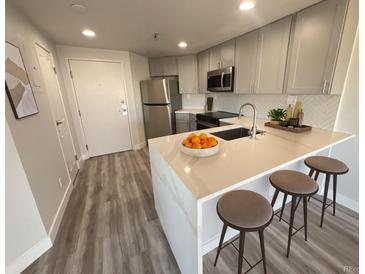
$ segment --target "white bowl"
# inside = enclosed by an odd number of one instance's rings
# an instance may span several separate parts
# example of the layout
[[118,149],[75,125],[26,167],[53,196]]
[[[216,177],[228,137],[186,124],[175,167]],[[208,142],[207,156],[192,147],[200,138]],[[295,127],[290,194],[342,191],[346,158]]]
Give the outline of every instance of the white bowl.
[[188,155],[195,157],[208,157],[218,153],[220,145],[220,142],[218,141],[217,145],[213,147],[209,148],[201,149],[194,149],[186,147],[182,144],[180,143],[181,148],[182,152]]

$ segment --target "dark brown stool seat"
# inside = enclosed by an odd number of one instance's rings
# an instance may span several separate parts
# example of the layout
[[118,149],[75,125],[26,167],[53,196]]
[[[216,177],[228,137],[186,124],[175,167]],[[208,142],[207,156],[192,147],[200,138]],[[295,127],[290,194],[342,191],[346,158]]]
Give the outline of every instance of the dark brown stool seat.
[[[310,168],[309,176],[312,177],[313,173],[316,172],[315,175],[314,180],[318,180],[319,173],[325,173],[325,186],[323,198],[322,203],[322,212],[321,216],[320,227],[324,226],[323,225],[325,209],[332,204],[333,208],[333,216],[335,216],[336,203],[337,181],[337,175],[346,174],[349,170],[346,164],[336,159],[328,157],[322,156],[313,156],[305,159],[304,164]],[[331,204],[327,204],[327,198],[329,185],[331,176],[333,176],[333,200]]]
[[346,164],[336,159],[328,157],[322,156],[313,156],[305,159],[304,163],[310,168],[312,168],[320,172],[324,173],[339,174],[343,174],[348,173],[349,169]]
[[[216,265],[221,249],[227,245],[233,243],[231,242],[222,247],[226,231],[228,226],[240,231],[239,239],[239,254],[238,273],[242,273],[242,259],[246,260],[250,267],[249,271],[260,262],[263,261],[264,271],[266,274],[266,266],[264,244],[264,229],[271,223],[273,216],[273,211],[269,202],[262,196],[255,192],[246,190],[235,190],[237,191],[232,191],[225,194],[220,198],[217,204],[217,213],[219,217],[223,222],[223,226],[214,266]],[[260,243],[262,255],[262,259],[252,266],[243,256],[244,246],[245,232],[251,232],[254,231],[259,231]]]
[[284,196],[281,210],[280,214],[279,221],[281,221],[287,198],[288,194],[292,196],[288,239],[287,253],[287,257],[289,257],[291,240],[295,213],[297,205],[296,203],[298,196],[299,198],[298,205],[301,198],[303,198],[304,224],[305,237],[305,241],[307,241],[307,197],[314,194],[318,191],[318,186],[316,182],[309,176],[300,172],[291,170],[282,170],[273,173],[269,178],[271,185],[275,188],[275,192],[272,201],[271,206],[274,207],[276,200],[278,196],[279,192],[283,192]]

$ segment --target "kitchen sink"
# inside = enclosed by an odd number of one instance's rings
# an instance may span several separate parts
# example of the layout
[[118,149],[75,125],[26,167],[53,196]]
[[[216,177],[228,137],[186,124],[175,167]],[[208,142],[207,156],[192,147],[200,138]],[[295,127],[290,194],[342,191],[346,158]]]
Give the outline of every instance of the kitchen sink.
[[[227,130],[215,132],[209,133],[225,140],[232,140],[240,138],[248,137],[250,136],[249,131],[249,129],[241,127],[242,128],[238,128]],[[258,130],[257,129],[257,134],[262,134],[265,132]]]

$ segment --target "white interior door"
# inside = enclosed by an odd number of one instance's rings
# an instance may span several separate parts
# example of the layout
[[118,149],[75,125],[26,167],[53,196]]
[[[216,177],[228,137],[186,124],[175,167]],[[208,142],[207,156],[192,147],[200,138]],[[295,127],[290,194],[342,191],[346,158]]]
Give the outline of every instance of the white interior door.
[[59,85],[54,64],[52,59],[52,55],[47,51],[38,45],[36,45],[37,53],[41,71],[45,84],[45,89],[49,98],[51,105],[52,112],[58,135],[63,155],[70,177],[73,182],[77,174],[79,168],[75,149],[70,130],[69,124],[67,119],[62,97],[60,92]]
[[132,148],[131,142],[129,122],[128,117],[126,100],[125,83],[123,67],[121,62],[96,61],[88,60],[69,60],[72,78],[80,112],[81,120],[88,152],[90,157],[95,156],[129,150]]

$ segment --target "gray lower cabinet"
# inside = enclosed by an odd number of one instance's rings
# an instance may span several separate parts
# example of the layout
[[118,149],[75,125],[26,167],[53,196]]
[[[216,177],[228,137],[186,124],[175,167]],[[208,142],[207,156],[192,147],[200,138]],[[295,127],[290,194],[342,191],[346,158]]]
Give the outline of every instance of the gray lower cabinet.
[[347,1],[343,0],[326,0],[304,10],[296,14],[295,19],[295,25],[292,31],[292,36],[289,54],[289,59],[287,71],[287,78],[288,78],[286,90],[287,94],[328,94],[330,89],[342,32],[347,5]]
[[176,116],[176,133],[181,133],[190,131],[190,126],[189,113],[176,113],[175,118]]
[[195,131],[197,129],[196,126],[196,114],[194,114],[190,113],[189,116],[189,131]]
[[180,133],[192,131],[196,130],[196,115],[191,113],[176,113],[176,133]]

